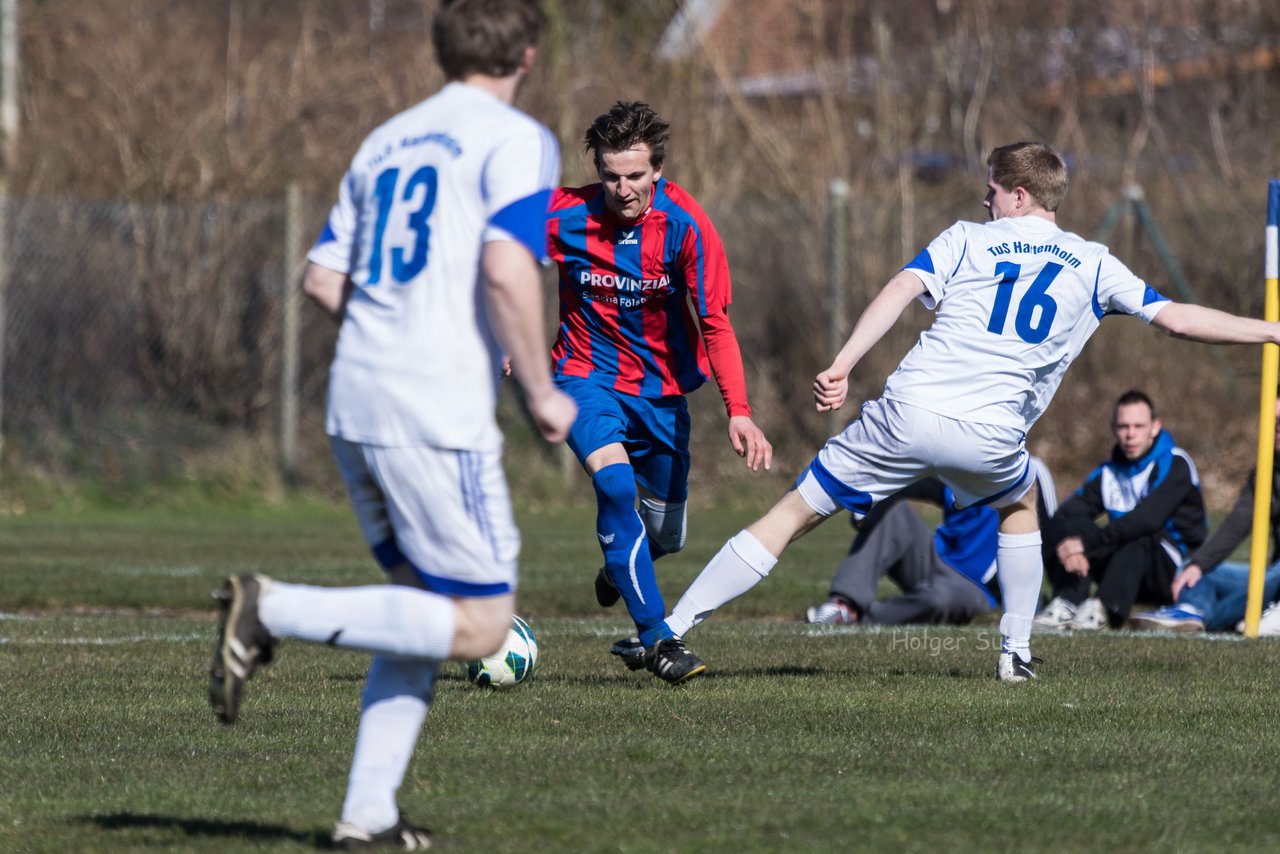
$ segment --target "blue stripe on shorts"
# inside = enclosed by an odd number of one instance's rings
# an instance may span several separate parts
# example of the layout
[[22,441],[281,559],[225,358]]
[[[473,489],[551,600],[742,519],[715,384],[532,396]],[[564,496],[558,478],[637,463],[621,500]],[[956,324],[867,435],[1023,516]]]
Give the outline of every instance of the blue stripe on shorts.
[[[838,479],[815,457],[807,470],[813,473],[817,482],[836,504],[860,517],[866,514],[874,504],[871,495],[849,486]],[[804,477],[803,472],[797,483]]]
[[414,566],[414,571],[417,576],[431,592],[447,596],[470,597],[494,596],[513,592],[513,586],[506,582],[477,583],[467,582],[432,575]]
[[482,458],[477,454],[466,452],[460,452],[460,460],[462,467],[462,488],[464,496],[469,496],[468,511],[477,524],[482,535],[488,544],[496,560],[499,555],[499,548],[488,512],[486,497],[480,477]]
[[1013,484],[995,494],[982,499],[968,506],[989,505],[1002,499],[1011,492],[1021,486],[1025,486],[1029,489],[1028,475],[1030,470],[1030,459],[1028,454],[1028,458],[1019,477],[1015,480]]
[[399,547],[393,534],[372,548],[372,552],[379,565],[385,570],[390,570],[408,561]]

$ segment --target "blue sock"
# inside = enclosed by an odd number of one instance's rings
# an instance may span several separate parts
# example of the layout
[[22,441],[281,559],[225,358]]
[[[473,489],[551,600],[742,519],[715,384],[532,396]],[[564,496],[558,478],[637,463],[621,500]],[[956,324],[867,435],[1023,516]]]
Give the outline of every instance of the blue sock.
[[664,623],[665,609],[661,594],[657,584],[646,531],[635,506],[637,491],[633,468],[624,462],[600,469],[593,477],[593,485],[598,499],[597,534],[604,556],[606,573],[619,591],[635,624],[641,642],[647,647],[672,634]]

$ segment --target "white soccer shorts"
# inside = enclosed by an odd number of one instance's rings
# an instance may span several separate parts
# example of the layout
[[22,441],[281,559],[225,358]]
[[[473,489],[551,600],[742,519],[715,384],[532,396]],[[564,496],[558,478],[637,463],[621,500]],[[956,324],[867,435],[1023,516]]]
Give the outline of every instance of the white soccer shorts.
[[901,402],[883,398],[863,404],[862,415],[837,436],[830,439],[796,482],[800,494],[815,512],[829,516],[843,507],[860,519],[872,506],[922,478],[936,476],[950,487],[960,508],[982,503],[1001,508],[1019,500],[1036,480],[1025,446],[1025,434],[1017,428],[959,421]]
[[407,560],[428,589],[449,596],[490,596],[515,591],[519,540],[499,452],[479,452],[417,447],[385,447],[366,445],[331,436],[331,444],[361,529],[380,564],[387,570]]

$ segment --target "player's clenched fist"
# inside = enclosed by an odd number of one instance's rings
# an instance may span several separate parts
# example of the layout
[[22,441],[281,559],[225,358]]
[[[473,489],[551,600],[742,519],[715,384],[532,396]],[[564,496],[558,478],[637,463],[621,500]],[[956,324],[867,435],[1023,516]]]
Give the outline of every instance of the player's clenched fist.
[[577,416],[577,406],[573,399],[558,389],[552,388],[547,393],[528,400],[528,408],[543,438],[550,443],[558,443],[565,440]]
[[848,391],[848,374],[829,369],[817,375],[813,385],[813,391],[816,407],[819,412],[831,411],[840,408],[846,399]]

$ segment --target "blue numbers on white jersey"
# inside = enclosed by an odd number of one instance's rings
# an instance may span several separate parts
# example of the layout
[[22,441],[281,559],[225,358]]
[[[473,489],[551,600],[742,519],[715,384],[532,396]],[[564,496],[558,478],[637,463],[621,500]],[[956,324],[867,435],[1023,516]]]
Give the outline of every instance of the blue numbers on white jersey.
[[407,225],[414,231],[414,243],[407,259],[405,248],[397,246],[390,249],[391,273],[394,280],[403,283],[410,281],[425,268],[429,251],[430,227],[428,223],[436,202],[437,192],[437,170],[431,166],[423,166],[412,174],[397,198],[396,190],[400,171],[396,166],[385,170],[376,178],[374,194],[377,205],[377,214],[369,262],[368,286],[375,286],[381,281],[384,262],[383,246],[386,229],[393,216],[404,217],[404,205],[395,205],[397,201],[411,203],[422,186],[422,200],[407,213]]
[[[1032,282],[1020,301],[1015,318],[1015,331],[1024,342],[1035,344],[1045,341],[1057,312],[1057,304],[1047,292],[1049,287],[1063,269],[1063,265],[1049,261]],[[997,285],[996,297],[987,330],[998,335],[1003,334],[1007,317],[1009,313],[1015,285],[1021,273],[1021,265],[1006,261],[997,263],[995,271],[1001,277]],[[1041,310],[1038,317],[1033,321],[1033,315],[1037,306]]]

